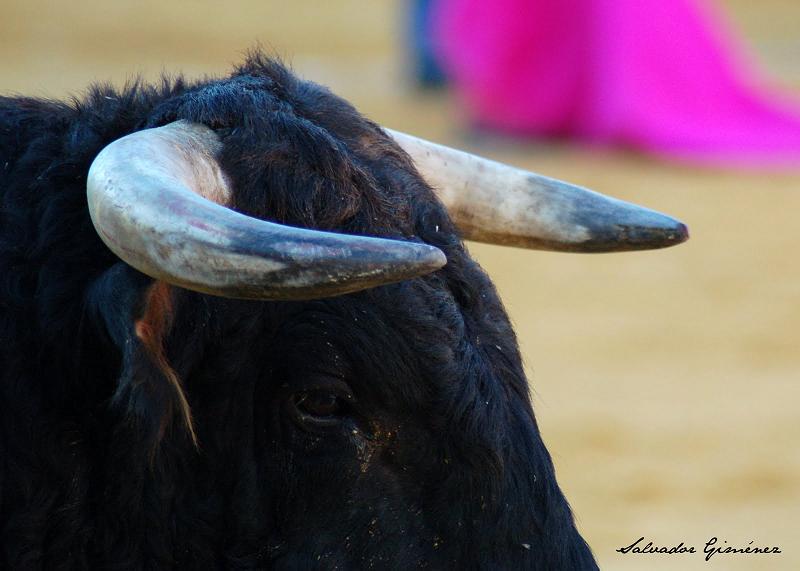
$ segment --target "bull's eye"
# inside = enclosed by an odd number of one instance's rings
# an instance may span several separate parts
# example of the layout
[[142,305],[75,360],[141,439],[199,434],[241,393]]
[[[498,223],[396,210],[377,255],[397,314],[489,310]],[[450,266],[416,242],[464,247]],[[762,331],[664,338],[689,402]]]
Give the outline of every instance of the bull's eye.
[[313,391],[309,392],[303,392],[296,396],[295,404],[300,412],[311,416],[320,417],[328,417],[333,416],[339,413],[342,407],[339,396],[330,392],[320,391]]
[[304,425],[331,426],[337,424],[347,415],[352,397],[348,394],[343,394],[335,390],[314,389],[295,393],[291,399],[296,418]]

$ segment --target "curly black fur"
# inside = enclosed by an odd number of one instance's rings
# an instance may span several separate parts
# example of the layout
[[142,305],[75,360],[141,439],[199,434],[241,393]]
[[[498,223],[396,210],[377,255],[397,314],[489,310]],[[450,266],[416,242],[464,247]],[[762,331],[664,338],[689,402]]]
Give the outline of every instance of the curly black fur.
[[[297,79],[281,65],[256,52],[228,78],[190,83],[178,77],[155,86],[135,82],[122,90],[95,85],[84,99],[65,102],[0,97],[0,569],[362,569],[595,569],[592,555],[576,530],[535,422],[514,334],[491,282],[466,252],[448,216],[405,155],[376,125],[319,85]],[[98,238],[88,217],[84,188],[89,164],[106,144],[129,133],[181,119],[202,123],[216,130],[225,144],[221,164],[233,182],[236,209],[252,215],[299,226],[425,242],[444,250],[449,264],[433,275],[338,298],[300,303],[248,302],[215,298],[154,282],[118,260]],[[338,383],[347,384],[356,397],[334,428],[308,431],[286,413],[296,392]]]

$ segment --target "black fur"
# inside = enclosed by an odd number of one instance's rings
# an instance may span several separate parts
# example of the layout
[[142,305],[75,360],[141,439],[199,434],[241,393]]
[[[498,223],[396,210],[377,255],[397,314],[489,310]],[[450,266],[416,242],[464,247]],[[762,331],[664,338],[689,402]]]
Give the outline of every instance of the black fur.
[[[0,97],[0,569],[49,569],[593,569],[597,566],[574,524],[536,425],[514,334],[492,283],[466,252],[448,216],[402,151],[375,125],[319,85],[297,79],[281,65],[255,53],[228,78],[190,83],[178,78],[153,86],[136,82],[121,90],[95,85],[84,99],[65,102]],[[100,241],[89,220],[85,197],[86,174],[94,157],[108,143],[131,132],[179,120],[202,122],[216,130],[224,141],[223,167],[234,183],[236,208],[252,215],[300,226],[426,242],[446,252],[448,266],[429,276],[337,298],[301,303],[246,302],[211,297],[155,283],[118,260]],[[344,382],[356,397],[334,428],[308,431],[291,420],[287,411],[298,391]],[[146,321],[151,326],[144,338],[137,328]]]

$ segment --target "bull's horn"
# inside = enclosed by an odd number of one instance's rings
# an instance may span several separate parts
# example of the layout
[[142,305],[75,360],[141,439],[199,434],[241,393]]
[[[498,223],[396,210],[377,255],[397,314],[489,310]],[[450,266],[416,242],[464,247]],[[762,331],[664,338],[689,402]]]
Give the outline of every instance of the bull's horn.
[[413,159],[420,174],[431,184],[465,239],[535,249],[575,252],[606,252],[662,248],[678,244],[688,239],[688,229],[684,224],[666,215],[579,187],[387,129],[387,131]]
[[443,253],[432,246],[395,240],[364,237],[296,228],[249,217],[225,207],[230,204],[231,192],[215,158],[221,146],[216,134],[206,126],[179,121],[163,127],[143,130],[117,140],[105,147],[92,163],[87,180],[88,203],[92,221],[102,240],[124,261],[148,275],[193,290],[232,298],[296,300],[327,297],[369,288],[429,273],[447,263]]

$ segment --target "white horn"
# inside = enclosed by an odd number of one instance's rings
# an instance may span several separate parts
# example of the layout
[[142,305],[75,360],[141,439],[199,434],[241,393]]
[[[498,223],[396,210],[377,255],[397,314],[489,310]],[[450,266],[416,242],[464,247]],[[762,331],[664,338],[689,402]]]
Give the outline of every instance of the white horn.
[[233,298],[289,300],[323,298],[394,282],[432,272],[447,263],[444,254],[436,248],[423,244],[302,229],[253,218],[231,210],[231,191],[215,157],[222,146],[215,132],[205,126],[180,121],[158,128],[143,130],[117,140],[105,147],[92,162],[87,181],[88,205],[93,224],[104,243],[123,260],[147,275],[193,290]]
[[684,224],[666,215],[576,186],[398,132],[385,129],[414,161],[418,170],[438,195],[465,239],[525,248],[573,252],[608,252],[662,248],[678,244],[688,239],[688,229]]

